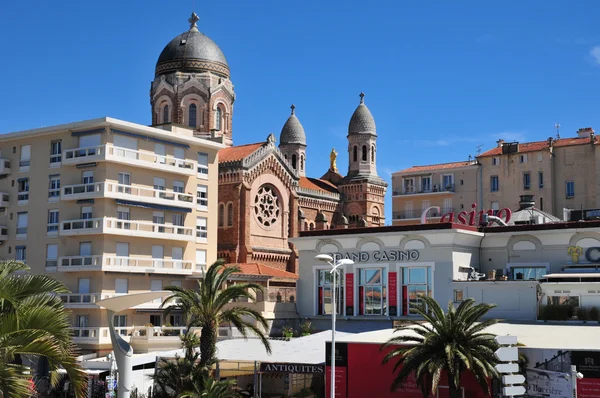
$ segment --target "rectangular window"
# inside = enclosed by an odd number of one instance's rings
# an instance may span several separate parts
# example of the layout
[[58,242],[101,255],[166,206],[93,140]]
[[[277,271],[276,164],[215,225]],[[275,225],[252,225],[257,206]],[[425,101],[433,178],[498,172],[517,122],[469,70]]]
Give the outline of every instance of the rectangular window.
[[497,215],[497,212],[498,214],[500,208],[499,207],[499,201],[492,201],[491,204],[491,210],[493,211],[493,215]]
[[531,176],[529,172],[523,174],[523,189],[525,190],[529,190],[531,186]]
[[544,161],[543,160],[543,154],[541,153],[540,152],[537,156],[537,158],[538,162]]
[[155,159],[155,163],[164,164],[166,163],[166,148],[164,144],[155,143],[155,155],[156,155]]
[[[89,326],[89,316],[87,315],[77,315],[76,318],[75,327],[80,328],[85,328]],[[77,336],[80,337],[89,337],[89,330],[87,336],[81,335]]]
[[206,153],[198,153],[198,162],[197,171],[198,175],[202,178],[208,178],[208,154]]
[[130,210],[128,207],[118,206],[117,209],[117,219],[120,220],[126,220],[124,221],[118,221],[116,225],[117,225],[117,228],[122,229],[130,229],[131,227],[131,223],[129,222],[124,222],[130,220]]
[[16,246],[15,249],[15,260],[18,261],[26,262],[26,246]]
[[414,178],[405,178],[403,188],[404,186],[404,193],[407,194],[414,193],[415,191],[414,182]]
[[116,278],[115,281],[115,293],[118,294],[127,294],[128,292],[128,279],[124,278]]
[[20,171],[28,171],[30,166],[31,149],[31,145],[22,145],[20,149],[21,149],[20,154],[20,160],[19,164],[20,168]]
[[427,209],[431,206],[431,202],[428,200],[423,200],[422,203],[422,208],[421,206],[422,211],[426,210]]
[[402,315],[409,315],[415,313],[410,307],[421,303],[421,297],[428,295],[430,296],[432,292],[431,288],[432,278],[432,269],[429,267],[407,267],[402,269],[402,291],[401,295],[402,299]]
[[[184,225],[184,215],[180,213],[176,213],[172,214],[172,223],[174,227],[183,227]],[[184,234],[185,232],[186,231],[182,228],[175,228],[175,233],[180,234]]]
[[115,258],[116,265],[121,266],[128,266],[129,264],[129,243],[125,242],[116,242],[116,260]]
[[538,172],[538,176],[539,186],[540,189],[544,187],[544,175],[542,171]]
[[196,263],[196,271],[205,271],[206,269],[206,250],[197,249],[196,252],[195,265]]
[[88,278],[81,278],[79,279],[78,280],[78,293],[83,294],[89,294],[91,291],[90,283],[90,279]]
[[500,157],[493,157],[492,160],[492,165],[495,166],[500,165]]
[[90,150],[87,151],[88,155],[91,155],[95,154],[95,148],[101,145],[102,138],[100,134],[91,134],[89,135],[84,135],[79,137],[79,147],[82,148],[94,148],[94,149],[90,151]]
[[446,174],[448,175],[443,175],[442,182],[442,190],[448,191],[452,191],[454,188],[454,181],[453,177],[455,177],[451,174]]
[[150,315],[150,324],[154,326],[162,326],[161,323],[161,315]]
[[82,176],[81,181],[83,185],[83,187],[77,188],[76,186],[74,194],[75,193],[89,192],[93,192],[95,191],[94,182],[94,172],[89,170],[87,171],[82,172]]
[[359,315],[387,315],[387,270],[384,268],[364,268],[358,270],[359,274],[358,292],[359,296]]
[[520,158],[520,163],[527,163],[527,154],[521,154],[519,160]]
[[164,178],[154,177],[153,182],[153,188],[156,190],[164,191],[166,186],[166,181]]
[[18,180],[18,204],[25,204],[28,202],[29,196],[29,178],[21,178],[19,179]]
[[[317,311],[319,315],[331,315],[333,310],[332,303],[333,274],[330,271],[330,269],[319,269],[317,272],[317,297],[318,307]],[[335,275],[336,281],[335,299],[336,301],[336,314],[343,314],[344,306],[344,271],[338,269],[339,272]]]
[[86,219],[84,220],[92,219],[92,206],[84,206],[82,207],[81,208],[81,219]]
[[118,173],[118,192],[121,193],[130,194],[131,192],[131,175],[128,173]]
[[454,292],[454,302],[457,303],[462,302],[464,299],[463,294],[463,290],[461,289],[455,289]]
[[50,165],[56,167],[61,162],[62,156],[62,147],[61,140],[53,140],[55,141],[51,141],[50,148]]
[[21,212],[17,213],[17,228],[16,230],[17,238],[22,239],[27,237],[28,223],[28,213],[26,212]]
[[196,238],[201,241],[206,242],[207,238],[207,218],[203,217],[197,217],[196,228]]
[[547,272],[546,267],[511,267],[512,280],[538,280],[545,276]]
[[56,267],[57,265],[58,251],[58,245],[56,244],[49,244],[47,245],[46,256],[46,267]]
[[128,332],[126,328],[127,326],[127,316],[125,315],[114,315],[113,318],[113,324],[116,330],[116,332],[123,336],[126,336]]
[[491,176],[490,178],[491,192],[498,192],[499,190],[499,180],[498,176]]
[[153,245],[151,251],[152,249],[153,267],[156,268],[162,268],[164,265],[164,247],[161,245]]
[[178,269],[182,269],[183,267],[183,262],[182,264],[183,256],[183,248],[181,247],[173,247],[172,249],[172,253],[171,258],[173,262],[173,268]]
[[431,182],[431,176],[424,176],[422,177],[421,178],[421,191],[424,192],[431,192],[431,187],[432,189]]
[[452,202],[452,198],[444,198],[443,203],[442,214],[444,214],[449,212],[453,212],[453,210],[452,206],[453,206]]
[[197,188],[197,210],[207,211],[208,209],[208,198],[207,191],[208,187],[204,185],[198,185]]
[[[164,212],[153,212],[153,223],[155,224],[164,225],[165,223]],[[159,227],[155,227],[155,231],[159,233],[164,233],[165,231],[165,227],[163,226],[157,226]]]
[[58,233],[59,227],[59,210],[55,209],[51,209],[53,210],[48,210],[47,231],[48,235],[55,235]]
[[575,195],[574,185],[574,181],[567,181],[566,184],[566,197],[569,198],[573,198]]
[[173,191],[177,193],[183,193],[184,191],[184,182],[180,181],[173,181]]
[[50,175],[49,178],[49,188],[48,197],[50,202],[55,202],[59,200],[60,194],[60,176],[58,175]]
[[[151,291],[161,291],[163,286],[162,280],[158,280],[154,279],[152,280],[151,281]],[[153,303],[160,303],[162,302],[162,298],[158,298],[154,300],[153,299]],[[159,321],[159,325],[160,327],[160,323]]]

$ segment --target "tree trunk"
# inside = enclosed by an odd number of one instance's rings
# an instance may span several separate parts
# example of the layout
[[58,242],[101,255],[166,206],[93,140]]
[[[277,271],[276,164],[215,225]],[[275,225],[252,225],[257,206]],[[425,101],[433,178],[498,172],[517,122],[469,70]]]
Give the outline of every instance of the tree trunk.
[[207,324],[202,325],[200,340],[200,365],[205,366],[211,362],[214,359],[216,350],[217,330],[215,321]]

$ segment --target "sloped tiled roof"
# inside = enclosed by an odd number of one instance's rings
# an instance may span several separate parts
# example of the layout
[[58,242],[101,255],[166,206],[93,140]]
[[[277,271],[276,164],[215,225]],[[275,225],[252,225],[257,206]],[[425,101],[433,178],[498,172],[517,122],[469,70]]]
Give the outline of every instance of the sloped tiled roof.
[[247,275],[267,276],[272,277],[279,278],[298,279],[298,275],[259,263],[239,263],[237,264],[227,264],[227,266],[238,266],[242,271],[238,274]]
[[234,161],[238,161],[243,159],[251,154],[262,146],[264,142],[259,143],[255,143],[230,147],[222,149],[218,152],[219,163]]
[[[553,147],[561,147],[579,145],[590,144],[591,140],[589,136],[585,137],[578,137],[564,138],[553,140]],[[522,153],[533,152],[548,149],[549,145],[547,140],[543,141],[539,141],[523,143],[519,143],[518,148],[518,153]],[[496,147],[481,154],[477,157],[482,157],[497,156],[502,154],[502,147]],[[595,143],[600,142],[599,138],[595,135]]]
[[415,166],[399,171],[393,174],[402,173],[408,173],[425,172],[441,170],[450,169],[468,166],[474,164],[473,161],[462,161],[460,162],[454,162],[438,164],[419,166]]
[[339,191],[335,185],[328,181],[320,179],[308,177],[300,177],[299,182],[299,186],[302,188],[320,191],[332,193],[339,193]]

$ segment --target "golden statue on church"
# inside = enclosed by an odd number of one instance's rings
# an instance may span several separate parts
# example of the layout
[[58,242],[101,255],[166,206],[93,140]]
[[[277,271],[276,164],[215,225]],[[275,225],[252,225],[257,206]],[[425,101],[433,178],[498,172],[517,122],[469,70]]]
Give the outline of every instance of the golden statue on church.
[[337,168],[336,164],[337,154],[338,154],[334,147],[332,149],[330,155],[330,170],[337,172]]

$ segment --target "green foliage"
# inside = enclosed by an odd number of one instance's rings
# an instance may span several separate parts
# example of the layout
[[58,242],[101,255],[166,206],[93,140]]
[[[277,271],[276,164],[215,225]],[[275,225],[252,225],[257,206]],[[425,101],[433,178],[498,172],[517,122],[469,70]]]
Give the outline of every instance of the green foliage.
[[313,331],[312,323],[308,320],[305,320],[300,326],[300,328],[302,335],[307,335],[312,333]]
[[588,316],[589,314],[589,320],[596,321],[600,321],[600,312],[597,307],[593,306],[589,308]]
[[293,337],[293,336],[295,332],[294,328],[291,326],[290,326],[287,325],[282,328],[282,333],[284,337]]
[[540,320],[551,321],[561,321],[565,320],[572,319],[575,314],[575,307],[571,305],[551,304],[541,306],[538,316]]
[[483,332],[486,328],[499,322],[495,319],[480,321],[494,305],[478,304],[472,299],[464,300],[456,309],[451,300],[445,313],[438,303],[431,297],[423,296],[420,304],[411,306],[412,311],[425,319],[426,323],[413,320],[397,328],[395,332],[403,332],[403,335],[393,337],[382,346],[382,350],[390,349],[382,362],[395,361],[394,372],[397,372],[391,387],[392,392],[404,384],[410,375],[413,374],[425,397],[430,390],[435,396],[443,373],[447,374],[451,397],[459,396],[461,375],[466,371],[471,371],[486,394],[490,395],[488,378],[500,377],[494,367],[497,363],[494,353],[498,347],[493,334]]
[[208,373],[204,373],[194,384],[192,389],[185,392],[178,397],[181,398],[236,398],[241,396],[233,389],[236,384],[234,380],[226,380],[218,381],[209,377]]
[[61,367],[65,369],[76,397],[84,397],[86,393],[86,377],[76,360],[77,352],[76,346],[72,342],[72,333],[68,315],[58,294],[69,292],[63,284],[45,275],[31,275],[29,266],[20,262],[11,261],[0,263],[0,397],[28,397],[32,395],[30,380],[27,374],[29,370],[18,362],[21,355],[42,356],[47,359],[51,373],[51,383],[55,387],[59,380],[57,370]]
[[249,331],[260,338],[267,352],[271,352],[269,341],[260,328],[255,325],[255,321],[266,330],[268,326],[266,319],[259,312],[238,303],[230,306],[230,303],[254,298],[252,291],[263,291],[263,286],[253,283],[238,283],[224,287],[234,274],[241,270],[236,266],[225,266],[224,260],[218,260],[208,269],[203,280],[199,281],[196,289],[186,289],[175,286],[169,286],[165,288],[173,293],[162,304],[167,315],[172,311],[177,310],[183,311],[186,316],[188,330],[193,327],[201,327],[200,342],[200,364],[205,366],[215,359],[218,326],[224,323],[229,323],[234,327],[246,338]]

